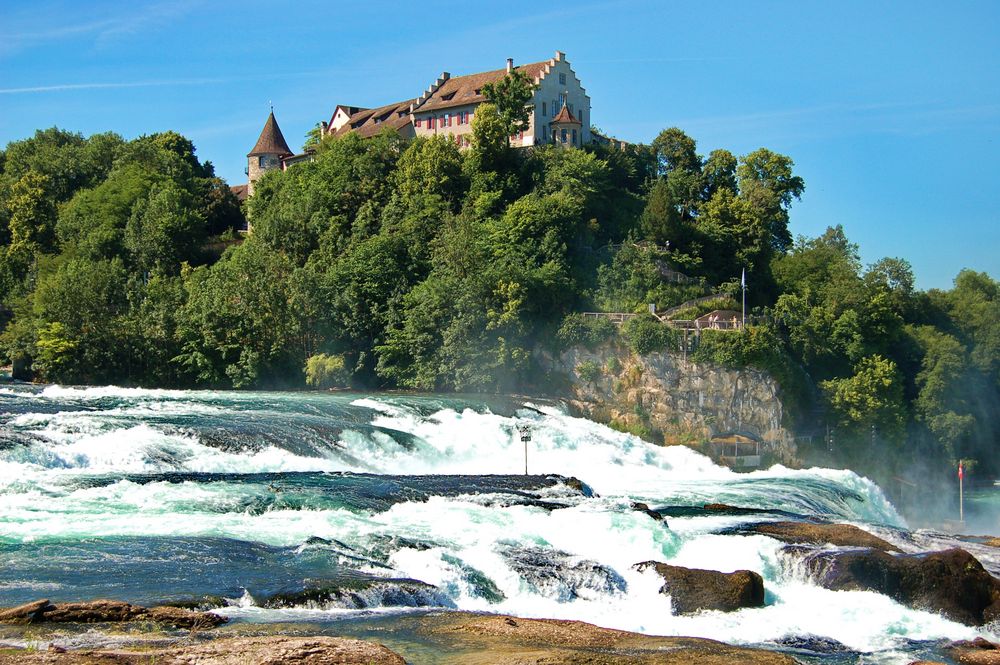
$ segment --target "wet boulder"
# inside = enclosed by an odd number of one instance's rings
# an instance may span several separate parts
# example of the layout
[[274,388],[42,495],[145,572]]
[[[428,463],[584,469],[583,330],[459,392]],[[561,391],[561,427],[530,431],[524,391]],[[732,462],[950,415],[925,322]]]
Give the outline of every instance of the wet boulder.
[[876,549],[835,552],[815,552],[806,557],[806,566],[819,585],[832,590],[867,590],[884,594],[909,607],[941,613],[949,619],[970,625],[981,625],[1000,618],[1000,581],[988,573],[977,559],[964,550],[957,548],[938,552],[904,555],[892,555]]
[[436,587],[418,580],[401,578],[369,578],[343,580],[332,582],[318,582],[307,588],[275,594],[264,601],[264,606],[270,608],[286,608],[299,607],[325,609],[335,608],[354,609],[365,609],[385,607],[453,607],[454,603]]
[[648,504],[641,502],[632,502],[630,505],[631,510],[638,512],[644,513],[655,521],[663,522],[666,527],[667,525],[665,521],[663,515],[659,512],[650,508]]
[[51,603],[47,600],[39,600],[13,608],[0,610],[0,623],[118,623],[136,621],[151,621],[179,628],[194,629],[212,628],[226,622],[227,618],[208,612],[198,612],[178,607],[166,606],[148,608],[116,600],[99,600],[87,602]]
[[947,647],[946,652],[958,663],[965,665],[1000,665],[1000,646],[980,637],[974,640],[954,642]]
[[96,623],[133,621],[143,618],[147,611],[146,608],[115,600],[96,600],[89,602],[58,603],[45,607],[40,614],[36,615],[36,621],[59,623]]
[[686,614],[706,610],[715,610],[727,612],[749,607],[760,607],[764,605],[764,589],[762,577],[756,571],[740,570],[730,573],[708,570],[686,568],[653,561],[648,561],[634,565],[635,570],[643,571],[652,568],[665,581],[659,592],[671,597],[672,605],[675,614]]
[[523,548],[509,547],[501,550],[501,554],[507,563],[528,585],[541,594],[565,602],[581,597],[588,598],[597,595],[612,595],[622,593],[626,590],[625,580],[614,570],[595,561],[584,559],[558,550],[536,547]]
[[830,544],[842,547],[853,547],[870,548],[892,552],[900,552],[899,548],[884,540],[852,525],[840,524],[808,523],[784,521],[786,522],[768,522],[755,524],[739,528],[740,533],[765,535],[790,544],[812,544],[817,545]]

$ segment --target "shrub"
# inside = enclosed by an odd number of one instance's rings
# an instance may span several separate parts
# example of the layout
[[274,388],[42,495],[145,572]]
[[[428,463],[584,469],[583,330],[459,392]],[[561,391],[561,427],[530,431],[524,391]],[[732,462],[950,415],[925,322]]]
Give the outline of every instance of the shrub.
[[585,317],[581,314],[571,314],[566,316],[557,332],[557,341],[562,348],[567,348],[580,344],[592,350],[615,335],[616,327],[610,320],[602,318]]
[[628,321],[623,327],[623,333],[630,347],[636,354],[644,355],[654,352],[670,350],[679,349],[678,332],[652,317],[637,317]]
[[305,367],[306,383],[310,386],[316,388],[341,387],[348,385],[349,378],[348,373],[345,369],[345,364],[342,356],[322,354],[316,354],[307,359]]
[[592,360],[588,360],[580,363],[576,368],[576,372],[580,379],[589,383],[596,381],[598,377],[600,377],[602,373],[600,365],[596,362]]

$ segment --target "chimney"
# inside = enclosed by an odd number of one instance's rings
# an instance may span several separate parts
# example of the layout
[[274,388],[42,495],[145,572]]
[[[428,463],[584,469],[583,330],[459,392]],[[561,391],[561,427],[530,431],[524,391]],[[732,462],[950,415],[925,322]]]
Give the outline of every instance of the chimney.
[[555,56],[556,61],[561,61],[565,60],[565,53],[560,51],[556,51]]
[[507,58],[506,65],[506,71],[508,74],[511,73],[514,67],[513,62],[513,58]]

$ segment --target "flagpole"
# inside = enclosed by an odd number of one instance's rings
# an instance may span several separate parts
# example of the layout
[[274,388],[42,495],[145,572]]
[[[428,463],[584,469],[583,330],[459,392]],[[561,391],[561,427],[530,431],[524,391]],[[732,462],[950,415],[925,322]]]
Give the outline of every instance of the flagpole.
[[745,329],[746,318],[745,313],[746,287],[745,271],[745,267],[742,272],[741,278],[742,298],[742,328]]
[[960,522],[964,524],[964,494],[963,489],[964,479],[963,466],[961,460],[959,463],[958,474],[960,486]]

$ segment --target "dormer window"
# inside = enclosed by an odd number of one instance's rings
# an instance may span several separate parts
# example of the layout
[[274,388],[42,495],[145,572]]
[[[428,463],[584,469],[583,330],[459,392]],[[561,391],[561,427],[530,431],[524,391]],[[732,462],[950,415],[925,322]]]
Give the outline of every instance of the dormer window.
[[455,92],[451,92],[442,96],[441,99],[444,101],[449,101],[453,99],[456,93]]

